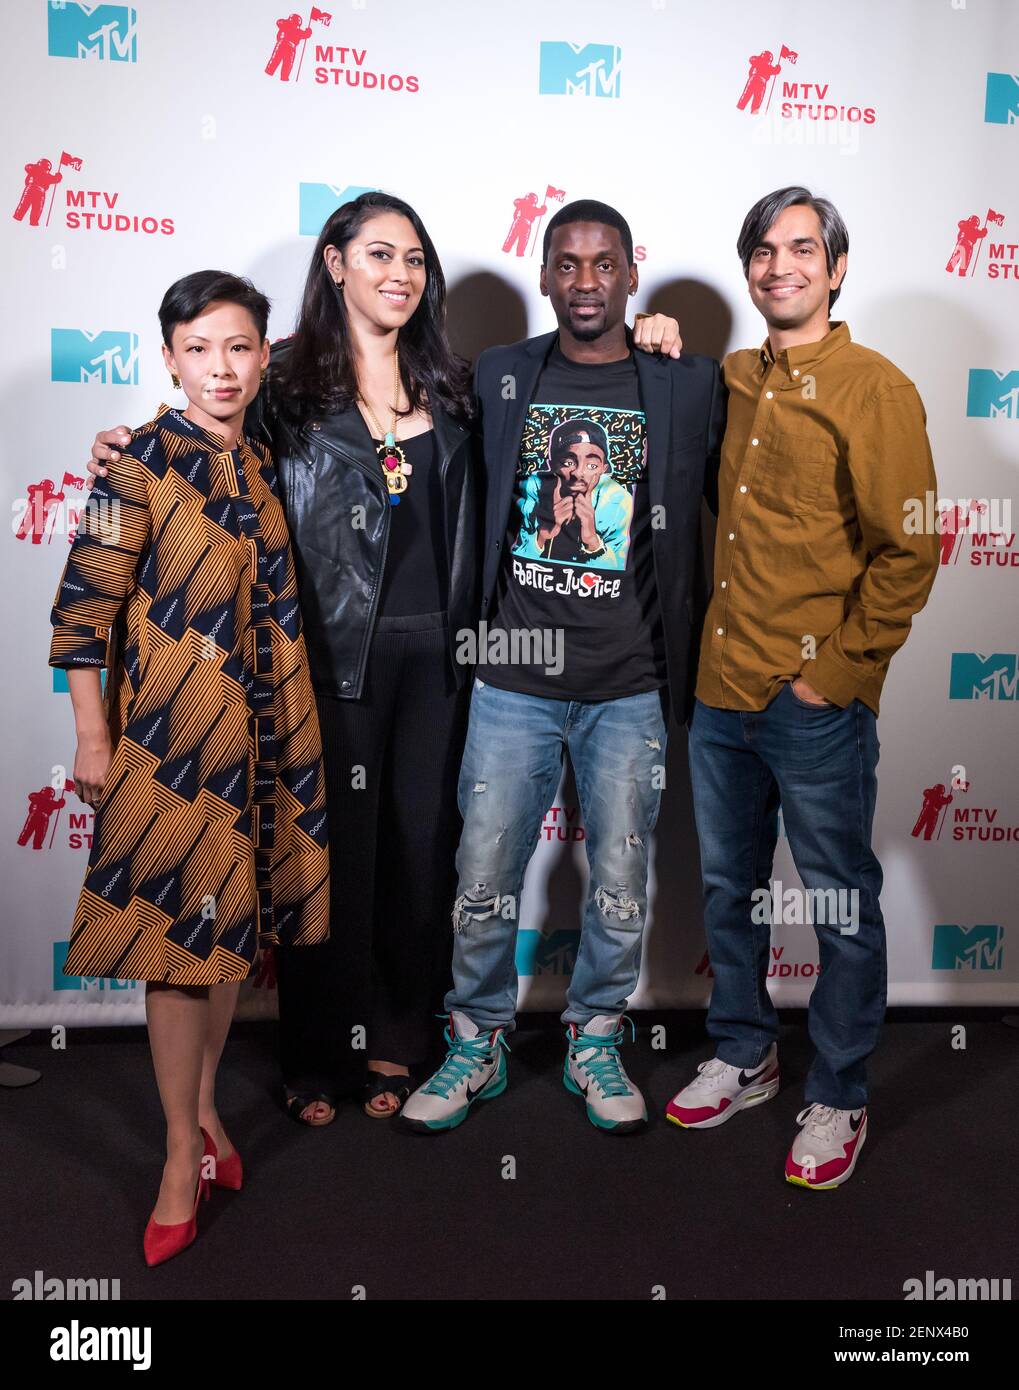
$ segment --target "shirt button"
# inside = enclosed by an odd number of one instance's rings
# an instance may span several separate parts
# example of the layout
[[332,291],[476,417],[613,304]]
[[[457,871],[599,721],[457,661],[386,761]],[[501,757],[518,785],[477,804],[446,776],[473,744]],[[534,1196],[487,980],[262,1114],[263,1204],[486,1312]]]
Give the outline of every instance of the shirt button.
[[770,400],[773,398],[774,393],[770,390],[766,392],[766,398]]
[[341,689],[346,689],[350,688],[351,683],[348,679],[341,682]]
[[748,489],[746,485],[741,485],[740,488],[740,492],[742,493],[746,493]]
[[735,538],[735,533],[729,533],[728,539],[732,542]]
[[752,446],[756,446],[760,443],[759,442],[758,438],[753,438],[751,441]]
[[720,627],[716,629],[717,636],[718,635],[723,635],[723,628]]
[[721,583],[720,587],[723,589],[727,587],[727,581],[722,580]]
[[798,369],[794,369],[792,373],[793,377],[798,377],[800,374],[800,370]]

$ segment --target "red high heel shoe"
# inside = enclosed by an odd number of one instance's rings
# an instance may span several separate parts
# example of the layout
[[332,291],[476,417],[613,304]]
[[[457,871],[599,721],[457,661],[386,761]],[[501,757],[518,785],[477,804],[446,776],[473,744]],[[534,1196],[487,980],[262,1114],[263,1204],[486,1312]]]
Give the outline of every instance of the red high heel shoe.
[[243,1170],[242,1163],[239,1153],[236,1149],[225,1159],[219,1159],[217,1147],[212,1139],[207,1137],[208,1150],[216,1160],[214,1171],[214,1175],[211,1180],[212,1185],[237,1191],[241,1189],[243,1180]]
[[215,1155],[215,1148],[208,1134],[202,1129],[204,1145],[192,1215],[188,1221],[169,1225],[157,1223],[150,1218],[144,1233],[143,1246],[146,1263],[151,1267],[166,1261],[186,1248],[195,1240],[197,1233],[197,1210],[202,1194],[208,1200],[210,1195],[209,1188],[210,1180],[202,1175],[205,1156]]

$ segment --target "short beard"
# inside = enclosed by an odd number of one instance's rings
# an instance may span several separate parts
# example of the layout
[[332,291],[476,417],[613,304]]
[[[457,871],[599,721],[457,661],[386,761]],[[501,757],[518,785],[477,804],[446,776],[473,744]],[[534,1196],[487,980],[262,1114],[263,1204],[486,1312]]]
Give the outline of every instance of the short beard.
[[570,331],[575,340],[580,341],[594,341],[604,335],[607,330],[607,325],[604,324],[600,327],[593,326],[580,328],[571,326]]

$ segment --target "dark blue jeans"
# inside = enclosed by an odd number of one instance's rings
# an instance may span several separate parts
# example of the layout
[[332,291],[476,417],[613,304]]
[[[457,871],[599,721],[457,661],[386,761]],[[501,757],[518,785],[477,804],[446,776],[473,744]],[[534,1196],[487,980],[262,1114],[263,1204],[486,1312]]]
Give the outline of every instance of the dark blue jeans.
[[807,705],[786,684],[763,711],[745,712],[713,708],[696,701],[689,728],[689,757],[704,890],[706,935],[715,982],[706,1025],[722,1061],[749,1069],[759,1064],[778,1035],[778,1017],[767,990],[771,918],[754,909],[753,893],[770,887],[779,805],[796,868],[806,890],[836,890],[840,901],[857,904],[853,922],[813,919],[819,947],[820,972],[809,1005],[809,1033],[817,1052],[806,1082],[805,1101],[851,1110],[867,1103],[866,1060],[876,1046],[887,1003],[884,925],[879,903],[883,872],[871,846],[879,747],[874,714],[857,699],[847,707]]

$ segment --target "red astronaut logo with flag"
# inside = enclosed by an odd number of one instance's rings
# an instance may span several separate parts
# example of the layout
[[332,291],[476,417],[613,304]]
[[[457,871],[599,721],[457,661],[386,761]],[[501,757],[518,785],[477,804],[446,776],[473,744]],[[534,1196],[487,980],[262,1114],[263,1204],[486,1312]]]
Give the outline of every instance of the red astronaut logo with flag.
[[44,157],[25,165],[25,181],[20,198],[13,214],[14,220],[23,221],[27,215],[30,226],[39,226],[44,207],[47,213],[43,225],[49,225],[55,199],[57,185],[63,182],[63,169],[69,169],[77,172],[82,170],[82,159],[62,150],[55,172],[50,160]]
[[55,534],[66,534],[69,543],[73,542],[81,508],[84,504],[79,497],[78,504],[68,504],[67,489],[83,494],[86,489],[86,479],[65,471],[59,490],[50,478],[27,485],[24,511],[19,518],[15,532],[16,540],[29,541],[32,545],[51,544]]
[[911,833],[912,837],[926,841],[939,841],[945,829],[951,833],[946,837],[956,842],[1000,844],[1013,844],[1019,840],[1019,825],[1009,825],[997,805],[976,805],[967,797],[973,783],[963,775],[952,776],[946,783],[936,783],[923,790],[921,808]]
[[78,186],[79,181],[65,182],[65,172],[81,173],[84,159],[63,149],[55,169],[50,158],[42,157],[24,166],[25,178],[19,199],[12,215],[15,220],[36,227],[50,225],[55,208],[59,211],[54,225],[69,230],[173,235],[175,228],[172,218],[128,212],[121,204],[121,193],[107,188],[84,189]]
[[52,848],[62,808],[66,805],[67,793],[74,793],[74,781],[64,777],[62,789],[48,785],[28,793],[27,815],[17,839],[18,846],[28,846],[35,851]]
[[530,192],[514,199],[514,210],[510,227],[502,247],[503,252],[521,257],[527,254],[532,256],[538,243],[542,222],[548,210],[549,200],[562,204],[565,200],[565,190],[557,188],[551,184],[547,184],[544,196],[540,201],[537,194]]
[[875,107],[836,100],[829,81],[807,80],[802,80],[798,70],[794,77],[790,70],[797,67],[801,53],[785,44],[780,44],[777,60],[772,49],[766,48],[747,57],[749,68],[742,91],[736,103],[738,110],[753,116],[762,116],[770,113],[782,120],[873,124],[876,120]]
[[[982,267],[983,278],[1003,281],[1019,279],[1019,243],[1009,243],[1005,239],[995,240],[991,228],[1005,228],[1005,214],[989,207],[983,219],[976,212],[958,221],[955,244],[945,267],[946,272],[961,278],[975,278]],[[986,255],[982,255],[986,243]]]
[[[310,73],[316,85],[417,93],[420,81],[416,75],[388,72],[368,65],[368,49],[321,41],[329,36],[322,32],[331,28],[333,14],[312,5],[306,23],[301,13],[297,12],[277,18],[274,44],[264,71],[266,75],[282,82],[298,82]],[[309,60],[305,68],[306,54]]]

